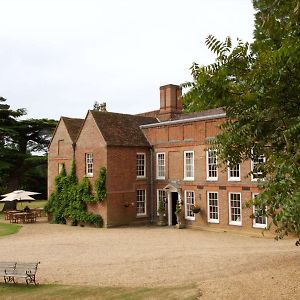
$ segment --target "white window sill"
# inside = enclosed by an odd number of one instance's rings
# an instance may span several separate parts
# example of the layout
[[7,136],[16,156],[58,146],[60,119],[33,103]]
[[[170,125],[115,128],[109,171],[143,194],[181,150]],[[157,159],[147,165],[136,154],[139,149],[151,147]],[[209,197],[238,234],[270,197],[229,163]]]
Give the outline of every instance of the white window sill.
[[228,181],[231,182],[239,182],[242,180],[239,178],[228,178]]
[[189,177],[187,178],[182,179],[185,181],[194,181],[194,176],[193,178],[191,177]]
[[207,181],[215,182],[218,181],[218,177],[214,177],[212,178],[211,176],[210,178],[206,178],[206,182]]
[[229,221],[229,225],[240,226],[242,226],[242,222],[231,221],[230,223]]
[[146,179],[146,176],[138,176],[135,178],[140,179]]
[[155,179],[160,180],[165,180],[165,177],[158,177]]
[[219,224],[219,220],[215,220],[211,219],[212,220],[208,220],[208,223],[217,224]]
[[253,228],[262,229],[268,228],[267,227],[267,225],[265,224],[253,224]]
[[86,174],[86,177],[90,177],[89,178],[93,177],[93,174],[89,173],[91,174]]
[[193,217],[185,216],[185,219],[188,220],[195,221],[195,217]]
[[147,214],[138,214],[137,213],[136,218],[140,218],[147,217]]

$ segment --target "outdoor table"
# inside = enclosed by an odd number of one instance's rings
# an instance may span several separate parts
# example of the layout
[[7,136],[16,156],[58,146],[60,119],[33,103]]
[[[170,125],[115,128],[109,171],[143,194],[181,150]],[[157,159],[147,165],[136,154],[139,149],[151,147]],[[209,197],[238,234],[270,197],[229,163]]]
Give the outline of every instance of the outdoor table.
[[10,211],[5,211],[5,220],[11,220],[12,215],[15,213],[21,212],[18,210],[12,210]]
[[42,217],[43,209],[44,208],[35,208],[30,211],[33,211],[35,213],[36,217]]
[[19,221],[23,223],[29,223],[29,222],[31,223],[36,222],[36,218],[34,214],[35,213],[25,212],[18,212],[13,214],[13,218],[15,218],[17,224],[18,222],[19,224]]

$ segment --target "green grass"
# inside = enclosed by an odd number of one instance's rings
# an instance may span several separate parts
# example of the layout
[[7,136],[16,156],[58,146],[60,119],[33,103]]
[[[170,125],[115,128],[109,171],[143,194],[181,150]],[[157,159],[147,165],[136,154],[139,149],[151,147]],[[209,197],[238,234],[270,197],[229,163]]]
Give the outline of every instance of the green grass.
[[17,233],[21,227],[20,225],[14,224],[6,224],[0,223],[0,236],[3,236],[11,234]]
[[115,300],[120,299],[124,300],[157,299],[157,300],[162,299],[167,300],[186,299],[188,300],[199,299],[201,293],[195,285],[170,287],[152,288],[132,288],[110,287],[79,286],[57,285],[44,285],[42,284],[37,286],[22,284],[0,284],[0,294],[2,299],[20,299],[24,300],[27,299],[42,299],[46,300],[51,299],[63,300],[85,299],[94,299]]

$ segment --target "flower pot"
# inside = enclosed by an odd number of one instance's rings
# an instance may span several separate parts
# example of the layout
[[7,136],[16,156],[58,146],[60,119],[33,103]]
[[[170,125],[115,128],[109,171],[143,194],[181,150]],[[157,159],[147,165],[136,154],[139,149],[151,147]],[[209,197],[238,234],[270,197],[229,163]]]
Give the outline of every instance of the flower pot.
[[198,208],[193,208],[192,210],[194,214],[196,214],[200,212],[200,208],[196,207]]
[[160,213],[158,219],[157,225],[160,226],[166,226],[167,224],[166,218],[163,213]]

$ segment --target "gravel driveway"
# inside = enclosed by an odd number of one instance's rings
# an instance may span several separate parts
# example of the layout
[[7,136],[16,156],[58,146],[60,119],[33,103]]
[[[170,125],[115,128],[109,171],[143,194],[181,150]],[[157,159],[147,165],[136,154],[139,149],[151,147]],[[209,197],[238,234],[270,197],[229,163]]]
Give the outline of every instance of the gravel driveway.
[[56,225],[44,223],[25,224],[18,234],[0,237],[0,253],[2,260],[31,261],[41,261],[37,276],[38,282],[43,283],[78,284],[83,285],[141,287],[183,285],[195,284],[203,293],[202,299],[214,299],[235,297],[235,299],[257,298],[264,299],[300,299],[300,248],[294,246],[294,240],[285,240],[277,242],[270,238],[251,237],[227,232],[220,233],[187,229],[180,230],[167,227],[147,227],[103,229],[74,227],[63,225]]

